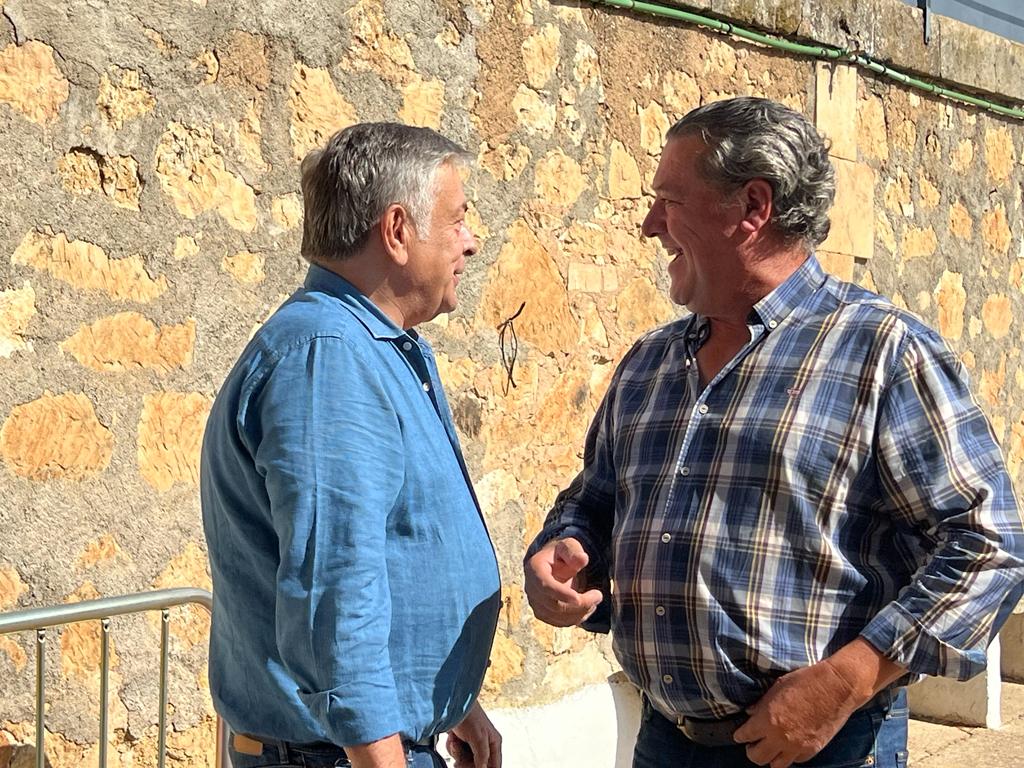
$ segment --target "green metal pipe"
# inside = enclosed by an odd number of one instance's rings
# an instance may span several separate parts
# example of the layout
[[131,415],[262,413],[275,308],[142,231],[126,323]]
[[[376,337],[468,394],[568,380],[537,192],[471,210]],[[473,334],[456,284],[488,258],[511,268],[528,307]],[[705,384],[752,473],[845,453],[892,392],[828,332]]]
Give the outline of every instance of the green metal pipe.
[[707,28],[753,42],[788,52],[824,60],[848,62],[889,78],[904,85],[928,92],[945,98],[970,104],[1004,116],[1024,120],[1024,110],[1007,107],[983,98],[950,89],[916,78],[887,66],[865,55],[825,45],[809,45],[793,42],[777,36],[764,34],[740,27],[728,22],[675,8],[641,0],[590,0],[596,4],[643,13]]

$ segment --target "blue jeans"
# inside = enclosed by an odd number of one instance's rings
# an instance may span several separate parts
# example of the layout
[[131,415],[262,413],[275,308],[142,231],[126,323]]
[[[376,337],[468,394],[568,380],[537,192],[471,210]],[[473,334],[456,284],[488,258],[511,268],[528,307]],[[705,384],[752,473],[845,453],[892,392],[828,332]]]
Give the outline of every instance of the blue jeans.
[[[907,745],[908,715],[906,689],[899,689],[881,703],[869,705],[853,714],[846,724],[823,750],[810,760],[798,765],[810,768],[906,768],[908,759]],[[745,745],[719,747],[706,747],[693,743],[669,720],[654,710],[645,700],[641,725],[634,753],[633,768],[759,768],[746,758]]]
[[[232,768],[346,768],[351,765],[342,748],[326,744],[320,745],[296,745],[285,742],[271,741],[265,742],[261,755],[253,755],[240,753],[235,750],[233,743],[229,740],[229,754]],[[446,768],[444,761],[431,745],[406,745],[406,760],[408,768]]]

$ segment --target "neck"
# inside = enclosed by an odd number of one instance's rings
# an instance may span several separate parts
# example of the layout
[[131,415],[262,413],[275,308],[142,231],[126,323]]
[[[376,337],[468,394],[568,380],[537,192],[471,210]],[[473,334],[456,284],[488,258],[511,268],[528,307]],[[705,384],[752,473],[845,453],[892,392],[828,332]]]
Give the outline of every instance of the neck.
[[369,299],[393,322],[405,331],[414,326],[415,322],[410,320],[410,313],[389,283],[388,261],[380,255],[370,253],[368,248],[345,259],[333,261],[317,261],[317,265],[344,278]]
[[761,242],[752,246],[743,257],[744,262],[748,265],[743,283],[737,287],[732,305],[724,308],[719,312],[706,314],[712,324],[727,332],[731,326],[746,333],[746,323],[751,311],[756,304],[789,279],[800,267],[810,254],[802,244],[787,246]]

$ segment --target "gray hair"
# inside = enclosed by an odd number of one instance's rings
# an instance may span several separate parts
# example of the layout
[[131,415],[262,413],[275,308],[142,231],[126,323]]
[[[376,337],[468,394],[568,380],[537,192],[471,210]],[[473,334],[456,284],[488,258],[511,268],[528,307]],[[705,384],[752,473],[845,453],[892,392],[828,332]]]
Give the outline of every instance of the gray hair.
[[472,156],[464,149],[431,129],[387,122],[357,124],[336,132],[322,148],[308,153],[301,165],[304,214],[301,254],[310,261],[340,260],[354,255],[365,245],[372,230],[388,206],[397,203],[406,208],[421,239],[427,236],[434,203],[437,170],[446,163],[468,163]]
[[799,113],[774,101],[752,97],[739,97],[710,103],[693,110],[672,126],[667,135],[669,140],[685,135],[701,135],[710,149],[703,156],[701,167],[706,180],[727,190],[737,189],[747,182],[758,178],[766,180],[773,189],[773,209],[770,222],[782,236],[791,241],[802,241],[812,249],[825,240],[830,230],[829,214],[835,195],[835,172],[828,155],[828,144],[809,120]]

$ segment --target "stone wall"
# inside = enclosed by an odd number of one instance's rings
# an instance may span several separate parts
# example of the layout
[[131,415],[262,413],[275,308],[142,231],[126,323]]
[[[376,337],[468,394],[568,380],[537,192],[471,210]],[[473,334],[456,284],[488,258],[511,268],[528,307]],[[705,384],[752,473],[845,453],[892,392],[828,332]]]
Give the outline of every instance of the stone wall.
[[[832,271],[884,293],[936,324],[962,356],[1020,485],[1024,453],[1024,247],[1021,229],[1024,135],[1021,123],[912,92],[858,70],[822,65],[699,30],[574,2],[536,0],[286,1],[112,0],[105,2],[2,0],[0,23],[0,339],[0,523],[0,611],[175,585],[209,587],[196,488],[199,442],[210,401],[248,336],[302,279],[297,160],[336,129],[356,120],[397,119],[438,128],[479,154],[470,184],[471,220],[483,246],[462,284],[460,309],[427,325],[502,565],[504,605],[484,697],[491,706],[518,707],[548,702],[616,670],[606,639],[537,624],[523,599],[519,561],[554,498],[579,467],[585,430],[617,361],[639,333],[677,314],[665,297],[664,253],[638,235],[664,130],[699,103],[736,94],[769,95],[811,115],[831,137],[840,183],[834,230],[821,256]],[[48,750],[53,765],[93,764],[96,756],[99,628],[77,624],[48,642]],[[153,765],[156,746],[158,616],[114,620],[111,765]],[[172,614],[170,749],[176,765],[212,765],[213,722],[205,680],[205,614],[177,608]],[[33,740],[32,637],[0,637],[0,744]],[[880,7],[911,30],[914,10],[895,0],[849,1],[798,18],[758,19],[760,4],[736,2],[724,10],[756,22],[841,37],[877,16]],[[513,388],[501,363],[497,326],[524,302]],[[1019,46],[995,42],[994,55],[1017,57]],[[16,753],[0,746],[0,767]]]

